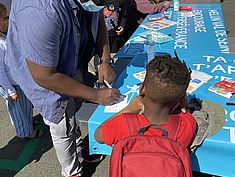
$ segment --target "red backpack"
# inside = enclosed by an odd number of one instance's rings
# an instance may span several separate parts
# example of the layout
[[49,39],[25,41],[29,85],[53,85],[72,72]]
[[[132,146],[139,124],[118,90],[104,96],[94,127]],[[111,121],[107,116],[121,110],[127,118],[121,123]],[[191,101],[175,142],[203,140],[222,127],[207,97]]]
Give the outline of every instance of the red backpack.
[[[176,137],[180,126],[180,119],[178,115],[172,116],[172,127],[169,128],[169,132],[174,132],[168,137],[167,131],[159,125],[153,124],[148,125],[140,127],[136,114],[124,114],[129,128],[129,135],[131,136],[122,139],[115,144],[112,151],[110,162],[110,169],[109,176],[112,177],[192,177],[192,172],[189,153],[187,149],[176,141]],[[162,137],[153,136],[149,135],[144,135],[144,132],[150,128],[160,129],[162,132]]]

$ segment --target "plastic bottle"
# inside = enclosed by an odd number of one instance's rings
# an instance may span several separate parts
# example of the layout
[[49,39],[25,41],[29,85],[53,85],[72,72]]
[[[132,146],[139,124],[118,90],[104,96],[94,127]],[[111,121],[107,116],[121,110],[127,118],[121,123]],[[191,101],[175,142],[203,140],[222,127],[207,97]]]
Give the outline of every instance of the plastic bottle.
[[180,7],[180,0],[173,0],[174,3],[173,6],[175,12],[179,11]]
[[155,50],[154,43],[152,35],[152,33],[148,33],[147,36],[147,41],[146,46],[147,44],[147,50],[148,58],[147,63],[149,63],[153,58],[154,60],[155,54]]

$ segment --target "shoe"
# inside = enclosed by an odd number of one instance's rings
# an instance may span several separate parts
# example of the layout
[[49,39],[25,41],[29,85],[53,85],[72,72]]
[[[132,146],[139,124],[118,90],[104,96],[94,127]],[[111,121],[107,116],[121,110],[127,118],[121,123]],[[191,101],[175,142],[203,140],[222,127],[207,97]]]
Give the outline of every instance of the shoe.
[[82,150],[82,157],[83,161],[90,163],[96,163],[102,161],[105,157],[105,155],[96,154],[90,155],[89,156],[89,151],[88,147],[83,147]]
[[87,136],[84,138],[79,140],[76,145],[77,145],[79,157],[85,162],[90,163],[96,163],[101,161],[107,156],[103,155],[97,154],[90,155],[89,152],[89,143],[88,136]]
[[28,140],[32,140],[33,139],[42,137],[44,133],[42,130],[34,130],[33,133],[34,135],[33,136],[25,137],[24,139]]
[[83,160],[84,161],[88,163],[96,163],[101,161],[106,157],[104,155],[96,154],[92,154],[94,155],[90,155],[82,158]]

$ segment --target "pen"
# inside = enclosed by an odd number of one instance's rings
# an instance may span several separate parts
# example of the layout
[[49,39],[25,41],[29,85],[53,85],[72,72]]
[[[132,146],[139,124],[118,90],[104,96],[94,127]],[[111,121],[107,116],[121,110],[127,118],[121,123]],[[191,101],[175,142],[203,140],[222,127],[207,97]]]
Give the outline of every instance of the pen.
[[228,102],[225,104],[230,106],[231,105],[235,105],[235,102]]
[[105,85],[109,88],[113,88],[112,87],[105,79],[104,81]]
[[[104,81],[105,85],[109,88],[113,88],[112,87],[105,79]],[[119,99],[124,100],[123,99],[127,96],[125,95],[120,95]],[[121,100],[119,100],[119,101],[120,101]]]

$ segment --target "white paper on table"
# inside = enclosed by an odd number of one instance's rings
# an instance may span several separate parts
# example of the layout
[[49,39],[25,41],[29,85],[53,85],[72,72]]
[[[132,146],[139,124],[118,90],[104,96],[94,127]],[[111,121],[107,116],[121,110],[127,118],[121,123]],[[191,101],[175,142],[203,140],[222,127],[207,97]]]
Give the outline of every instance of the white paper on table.
[[206,82],[212,78],[214,77],[204,72],[193,70],[192,69],[191,77],[192,79],[196,78],[201,80],[206,83]]
[[135,36],[132,40],[136,42],[146,42],[146,39],[142,38],[144,37],[138,36],[136,38]]
[[116,113],[120,111],[128,105],[128,96],[127,96],[122,100],[124,101],[119,102],[116,104],[108,106],[105,106],[104,111],[106,113]]
[[148,18],[148,22],[144,24],[141,24],[140,27],[147,29],[156,30],[160,30],[164,28],[168,28],[169,27],[178,24],[175,22],[170,20],[164,19],[166,18],[160,19],[162,20],[152,18]]
[[192,70],[191,76],[191,80],[187,89],[187,93],[191,94],[192,93],[205,83],[207,83],[207,81],[211,79],[213,76],[210,75],[206,73],[200,71]]
[[133,76],[142,82],[144,81],[146,73],[146,71],[140,71],[142,72],[134,73]]

